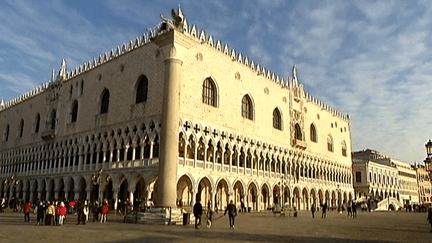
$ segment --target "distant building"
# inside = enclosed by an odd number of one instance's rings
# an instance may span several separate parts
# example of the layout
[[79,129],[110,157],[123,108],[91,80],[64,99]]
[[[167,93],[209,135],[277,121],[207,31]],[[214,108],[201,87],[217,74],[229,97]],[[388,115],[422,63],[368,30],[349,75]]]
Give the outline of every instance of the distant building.
[[[377,203],[386,199],[387,199],[386,203],[391,205],[396,209],[407,204],[418,204],[419,202],[417,177],[416,172],[409,163],[395,159],[374,150],[366,149],[368,150],[358,151],[353,153],[353,171],[354,181],[353,183],[356,197],[370,202],[372,200]],[[394,203],[389,203],[391,199]]]
[[424,166],[420,166],[416,165],[417,166],[413,166],[417,173],[418,191],[419,199],[419,203],[422,204],[431,204],[432,202],[432,196],[430,176],[429,171],[426,170]]
[[292,76],[284,79],[238,52],[187,23],[180,9],[177,13],[173,11],[173,19],[164,18],[160,25],[143,35],[69,71],[64,60],[56,77],[32,91],[0,105],[0,188],[3,197],[16,197],[26,201],[49,200],[60,198],[97,200],[108,199],[116,208],[118,200],[143,201],[152,200],[157,206],[169,206],[175,208],[179,201],[188,207],[198,200],[223,210],[231,198],[237,205],[242,201],[253,210],[265,210],[276,204],[288,204],[304,210],[324,202],[334,206],[353,199],[351,159],[350,118],[304,91],[297,75],[296,66],[292,70]]

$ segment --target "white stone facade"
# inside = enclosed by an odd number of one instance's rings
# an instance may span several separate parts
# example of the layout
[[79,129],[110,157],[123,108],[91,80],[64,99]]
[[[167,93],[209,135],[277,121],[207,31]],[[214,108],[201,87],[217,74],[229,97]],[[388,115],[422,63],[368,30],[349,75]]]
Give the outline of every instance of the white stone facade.
[[210,36],[183,21],[167,31],[154,30],[67,73],[64,62],[56,79],[15,100],[2,104],[0,108],[0,162],[1,192],[4,197],[14,197],[29,201],[65,198],[100,200],[104,198],[111,200],[115,208],[117,199],[153,200],[156,205],[175,207],[180,199],[184,205],[192,205],[197,199],[222,209],[231,198],[238,204],[243,201],[252,210],[264,210],[277,204],[289,204],[303,210],[325,202],[333,207],[353,199],[351,160],[350,118],[306,93],[300,84],[294,67],[292,76],[285,80]]

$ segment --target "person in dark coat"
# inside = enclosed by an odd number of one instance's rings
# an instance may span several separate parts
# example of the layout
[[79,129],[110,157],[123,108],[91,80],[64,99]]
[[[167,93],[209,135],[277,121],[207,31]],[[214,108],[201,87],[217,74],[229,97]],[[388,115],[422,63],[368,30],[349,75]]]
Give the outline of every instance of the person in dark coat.
[[322,206],[322,218],[326,218],[327,204],[328,203],[324,203]]
[[93,220],[94,222],[98,222],[99,220],[99,214],[101,210],[100,206],[99,205],[98,201],[95,201],[93,205],[92,211],[93,213]]
[[237,210],[235,204],[234,205],[233,200],[230,200],[230,202],[226,209],[224,213],[225,216],[227,213],[228,212],[229,219],[230,229],[235,229],[235,218],[237,215]]
[[432,207],[429,207],[428,213],[427,220],[430,224],[431,225],[431,229],[430,232],[432,232]]
[[38,207],[37,208],[37,225],[43,225],[44,216],[45,210],[45,206],[44,208],[43,202],[40,202]]
[[77,210],[77,218],[78,222],[77,225],[81,223],[85,224],[85,219],[84,208],[84,204],[82,200],[81,199],[78,203]]
[[313,203],[311,207],[312,218],[314,218],[314,214],[316,209],[315,210],[315,206]]
[[203,213],[203,209],[201,204],[200,201],[197,201],[194,206],[193,208],[193,212],[195,217],[195,228],[198,229],[199,229],[199,225],[201,224],[201,217]]

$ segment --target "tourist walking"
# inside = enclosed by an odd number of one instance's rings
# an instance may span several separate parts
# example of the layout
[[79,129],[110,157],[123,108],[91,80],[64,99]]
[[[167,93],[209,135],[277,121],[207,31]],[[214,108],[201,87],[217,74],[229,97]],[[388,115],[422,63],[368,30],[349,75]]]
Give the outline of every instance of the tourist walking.
[[43,225],[44,214],[45,212],[45,208],[42,201],[39,204],[38,208],[37,206],[37,225]]
[[51,225],[51,219],[53,219],[55,214],[55,207],[52,203],[48,202],[48,206],[46,210],[46,215],[45,224],[47,225]]
[[55,209],[54,224],[55,225],[59,225],[60,210],[60,206],[58,202],[56,201],[54,205]]
[[322,206],[322,218],[326,218],[327,204],[328,203],[324,203]]
[[78,220],[77,225],[79,225],[81,223],[85,224],[85,219],[84,208],[84,204],[82,200],[81,199],[78,203],[77,209],[76,213],[77,211],[77,222]]
[[201,205],[200,201],[198,201],[194,204],[193,211],[195,218],[195,229],[199,229],[199,227],[201,224],[201,217],[203,213],[202,205]]
[[233,202],[233,200],[230,200],[230,202],[226,209],[224,213],[225,216],[227,213],[228,212],[229,219],[230,229],[235,229],[235,218],[237,215],[237,211],[236,207]]
[[98,222],[99,220],[99,215],[101,208],[99,205],[98,201],[95,201],[93,204],[92,208],[93,218],[93,222]]
[[109,207],[106,201],[102,207],[101,212],[101,221],[99,222],[104,223],[105,223],[107,219],[107,215],[109,212]]
[[432,232],[432,207],[429,207],[428,213],[427,220],[430,224],[431,225],[431,229],[430,232]]
[[85,218],[85,222],[88,222],[89,210],[89,206],[87,200],[84,202],[83,214],[84,212]]
[[24,205],[23,210],[25,222],[30,222],[30,214],[32,210],[32,207],[30,203],[28,202]]
[[59,225],[63,225],[64,221],[65,218],[67,214],[67,210],[65,205],[62,201],[59,207]]
[[312,204],[311,209],[312,218],[314,218],[314,214],[316,209],[315,210],[315,206],[316,205]]

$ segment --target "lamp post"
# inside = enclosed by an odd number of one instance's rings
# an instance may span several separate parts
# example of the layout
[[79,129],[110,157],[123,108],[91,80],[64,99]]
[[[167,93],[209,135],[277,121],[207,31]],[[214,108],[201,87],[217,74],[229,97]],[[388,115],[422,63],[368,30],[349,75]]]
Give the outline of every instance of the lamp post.
[[432,161],[432,142],[430,138],[429,140],[425,145],[427,157],[426,158],[424,161],[426,170],[429,174],[429,180],[432,184],[432,170],[431,172],[432,166],[431,167]]
[[425,160],[424,161],[426,169],[430,174],[431,169],[432,157],[432,142],[430,138],[429,140],[425,145],[427,156]]

